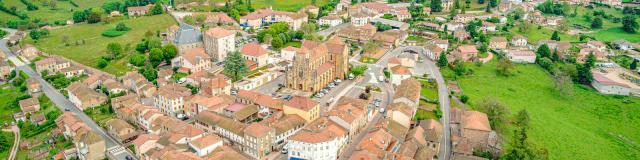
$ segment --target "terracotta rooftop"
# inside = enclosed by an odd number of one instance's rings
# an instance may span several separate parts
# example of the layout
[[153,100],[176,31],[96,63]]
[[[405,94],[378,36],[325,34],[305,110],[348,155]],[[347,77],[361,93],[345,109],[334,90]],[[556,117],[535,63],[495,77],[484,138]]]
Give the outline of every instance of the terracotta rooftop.
[[260,123],[253,123],[244,128],[244,133],[249,135],[253,137],[258,137],[256,138],[264,137],[270,132],[275,131],[274,128],[270,127]]
[[244,55],[252,56],[255,57],[259,57],[267,54],[267,50],[261,46],[257,43],[246,43],[242,48],[240,52]]
[[200,149],[203,149],[209,146],[213,145],[217,143],[222,142],[223,139],[218,136],[214,134],[210,134],[192,141],[191,140],[191,144]]
[[294,96],[291,100],[287,101],[285,101],[285,105],[296,108],[306,111],[310,110],[311,109],[319,104],[320,103],[316,101],[306,97],[300,96]]
[[206,36],[210,36],[216,38],[221,38],[234,35],[235,33],[226,29],[218,27],[214,27],[216,28],[212,28],[206,31],[205,34]]
[[490,126],[488,118],[486,114],[481,112],[475,111],[466,111],[463,113],[462,122],[463,128],[467,129],[471,129],[485,131],[491,131],[491,126]]

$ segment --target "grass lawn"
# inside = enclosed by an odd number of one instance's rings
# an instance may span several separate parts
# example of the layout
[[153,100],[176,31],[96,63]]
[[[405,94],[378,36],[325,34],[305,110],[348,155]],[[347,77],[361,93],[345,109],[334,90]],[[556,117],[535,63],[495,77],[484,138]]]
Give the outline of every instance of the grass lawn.
[[[266,8],[271,6],[274,10],[291,11],[293,12],[305,7],[311,4],[311,0],[252,0],[251,2],[253,7],[257,9],[260,8]],[[320,6],[328,3],[330,1],[328,0],[317,0],[316,2],[318,6]],[[226,2],[226,0],[211,0],[211,2]]]
[[[531,117],[529,135],[531,142],[548,150],[550,159],[637,159],[640,155],[640,133],[640,98],[611,96],[598,94],[595,90],[576,85],[573,95],[563,95],[554,89],[552,78],[538,66],[532,64],[526,65],[516,65],[513,77],[496,76],[496,62],[492,61],[479,67],[475,65],[467,65],[475,71],[473,76],[461,77],[458,81],[465,94],[469,96],[471,108],[485,97],[493,97],[507,105],[512,115],[522,109],[527,109]],[[505,140],[509,142],[512,133],[504,133]],[[452,71],[448,69],[444,69],[442,74],[451,75]],[[504,147],[509,147],[507,142]]]
[[[545,27],[540,27],[542,28],[538,29],[538,25],[531,25],[527,31],[521,32],[519,31],[518,27],[513,27],[510,32],[526,36],[528,38],[528,42],[531,44],[536,44],[540,40],[550,40],[551,37],[554,31],[550,29]],[[559,35],[562,41],[566,41],[575,42],[579,41],[579,40],[578,36],[570,35],[564,34],[566,33],[559,32]]]
[[[585,14],[593,15],[593,10],[594,11],[601,10],[605,12],[605,14],[614,16],[620,18],[624,16],[621,10],[613,8],[604,7],[600,7],[596,6],[595,8],[591,9],[583,7],[578,7],[576,17],[566,16],[566,21],[570,27],[577,26],[582,26],[586,30],[591,30],[595,32],[586,34],[592,36],[598,40],[605,41],[611,41],[619,39],[625,39],[632,42],[640,42],[640,34],[633,34],[624,32],[621,28],[623,24],[619,22],[617,23],[612,22],[611,19],[603,18],[603,25],[601,29],[590,29],[591,22],[584,18]],[[569,12],[569,14],[573,14],[573,7]],[[640,23],[640,19],[636,20]],[[595,18],[594,16],[591,17]]]
[[[51,35],[36,42],[29,38],[26,41],[26,43],[34,44],[41,50],[47,53],[63,56],[85,65],[95,67],[100,57],[106,55],[106,45],[113,42],[119,43],[125,46],[128,44],[132,46],[131,49],[144,37],[145,32],[150,31],[154,32],[159,31],[165,31],[169,26],[177,24],[171,16],[164,14],[165,15],[147,16],[137,18],[125,19],[107,24],[102,23],[94,24],[85,24],[62,28],[51,31]],[[117,75],[122,75],[132,69],[127,66],[128,56],[125,56],[121,59],[113,61],[103,70],[109,73]],[[117,37],[105,37],[100,34],[106,29],[114,28],[118,22],[122,22],[132,29],[125,34]],[[63,41],[64,35],[69,37],[67,47]],[[81,42],[83,40],[85,44],[76,45],[76,42]]]
[[91,118],[98,124],[103,127],[107,120],[114,118],[115,118],[115,113],[109,113],[109,105],[100,105],[102,106],[92,107],[94,108],[85,109],[84,112],[86,114]]
[[437,88],[437,84],[434,82],[429,82],[426,80],[420,80],[421,86],[422,86],[421,91],[421,96],[425,97],[431,100],[437,100],[438,98]]
[[10,122],[9,123],[13,121],[13,113],[21,111],[19,110],[21,109],[17,106],[13,106],[12,101],[13,103],[14,99],[22,94],[20,91],[9,83],[10,84],[6,84],[0,85],[0,104],[3,104],[2,110],[0,112],[0,123],[3,124],[6,122]]
[[14,136],[13,132],[7,132],[1,131],[0,134],[2,134],[7,142],[9,147],[5,150],[1,152],[0,153],[0,159],[5,159],[9,156],[9,152],[10,152],[14,142]]
[[413,120],[420,121],[418,120],[433,119],[437,120],[440,118],[437,118],[435,112],[431,111],[427,111],[422,109],[417,109],[416,112],[415,117],[414,115]]
[[[79,5],[79,7],[75,7],[68,1],[57,1],[55,8],[48,6],[43,5],[42,1],[29,1],[38,6],[38,10],[34,10],[28,11],[23,3],[18,0],[5,0],[1,2],[3,2],[8,9],[14,6],[20,11],[25,11],[30,19],[38,18],[45,21],[52,23],[57,20],[68,20],[72,18],[72,15],[75,10],[79,10],[96,7],[100,7],[107,0],[74,0],[75,3]],[[3,12],[0,14],[0,18],[7,19],[18,19],[18,17],[13,16]]]
[[290,41],[292,42],[288,42],[284,44],[282,48],[286,48],[286,47],[290,46],[298,48],[300,48],[302,44],[301,45],[301,41]]

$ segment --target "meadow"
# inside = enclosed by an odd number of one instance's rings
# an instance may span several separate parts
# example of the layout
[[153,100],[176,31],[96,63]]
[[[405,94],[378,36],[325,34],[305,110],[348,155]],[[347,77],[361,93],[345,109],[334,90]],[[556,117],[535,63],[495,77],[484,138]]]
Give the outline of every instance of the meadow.
[[[251,0],[252,6],[257,9],[262,8],[272,7],[274,10],[291,11],[298,11],[298,10],[307,6],[311,4],[312,0]],[[330,1],[328,0],[316,0],[316,5],[319,6],[326,4]],[[226,0],[209,0],[212,2],[226,2]]]
[[[33,44],[46,53],[63,56],[70,59],[88,66],[95,67],[99,59],[106,54],[106,48],[107,44],[115,42],[125,46],[130,45],[131,50],[143,39],[146,32],[149,31],[156,33],[156,31],[163,32],[170,26],[176,24],[175,20],[168,14],[149,16],[117,20],[110,23],[85,24],[66,27],[58,29],[52,30],[49,36],[39,40],[37,42],[29,38],[24,43]],[[115,75],[122,75],[132,69],[127,66],[128,54],[119,60],[112,61],[107,67],[102,70]],[[125,24],[132,29],[122,36],[114,37],[105,37],[101,35],[102,31],[113,28],[120,22]],[[68,37],[66,42],[64,42],[64,37]]]
[[[3,0],[4,5],[9,8],[12,7],[16,7],[20,11],[25,11],[30,19],[38,19],[52,23],[55,21],[63,20],[67,20],[71,19],[74,11],[79,10],[96,7],[100,7],[107,0],[72,0],[79,6],[77,7],[73,6],[69,1],[56,1],[55,7],[50,7],[52,6],[39,1],[32,1],[32,3],[38,6],[39,10],[34,10],[28,11],[26,5],[18,0]],[[6,20],[15,19],[20,19],[17,17],[0,11],[0,19]]]
[[[512,76],[508,77],[496,75],[496,62],[492,61],[480,66],[473,64],[466,64],[474,71],[473,75],[465,76],[457,79],[465,95],[470,97],[469,106],[475,109],[474,105],[486,98],[494,98],[505,104],[511,112],[510,117],[522,109],[527,109],[531,117],[529,136],[530,141],[539,147],[543,147],[548,150],[550,159],[637,159],[640,155],[640,133],[640,98],[605,95],[602,95],[587,86],[574,85],[573,95],[563,95],[554,88],[554,82],[547,72],[536,65],[530,64],[522,64],[516,65]],[[505,141],[511,140],[512,134],[508,127],[503,135]],[[444,68],[443,73],[450,80],[454,72]],[[505,148],[509,147],[506,141]]]
[[[587,20],[584,15],[593,15],[594,11],[604,11],[605,14],[620,18],[625,17],[622,13],[621,9],[609,8],[600,6],[592,9],[583,7],[577,7],[576,16],[565,16],[566,18],[565,22],[567,22],[569,27],[580,26],[585,29],[593,32],[586,34],[593,37],[598,40],[605,41],[611,41],[619,39],[625,39],[631,42],[640,42],[640,33],[633,34],[625,32],[621,29],[622,23],[620,22],[614,22],[609,18],[603,18],[603,24],[602,28],[596,29],[591,29],[591,21]],[[572,14],[574,9],[571,9],[568,14]],[[640,24],[640,18],[635,20]],[[595,16],[591,17],[595,19]]]

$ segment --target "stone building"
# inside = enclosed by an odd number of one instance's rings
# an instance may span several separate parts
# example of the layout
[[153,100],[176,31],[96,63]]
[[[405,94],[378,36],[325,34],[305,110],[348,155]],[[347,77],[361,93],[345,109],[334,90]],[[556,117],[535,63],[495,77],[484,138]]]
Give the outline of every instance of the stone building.
[[293,65],[290,67],[286,68],[286,77],[285,86],[292,89],[305,91],[306,92],[316,92],[320,90],[335,79],[337,78],[344,79],[348,71],[348,49],[347,45],[343,43],[341,39],[336,37],[324,43],[320,42],[305,40],[302,43],[302,47],[298,49],[294,56]]

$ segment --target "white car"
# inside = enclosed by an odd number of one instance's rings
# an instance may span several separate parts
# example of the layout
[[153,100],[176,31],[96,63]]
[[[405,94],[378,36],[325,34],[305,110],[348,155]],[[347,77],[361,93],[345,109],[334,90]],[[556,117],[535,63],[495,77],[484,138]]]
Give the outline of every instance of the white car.
[[384,80],[384,76],[379,76],[378,79],[380,82],[384,82],[385,78]]

